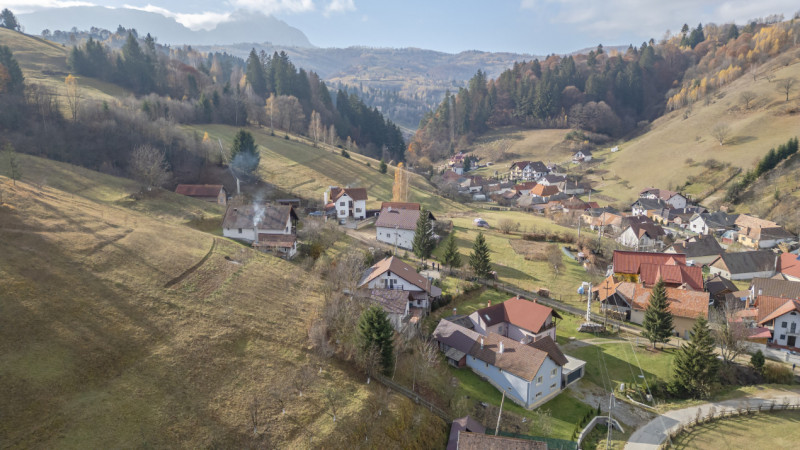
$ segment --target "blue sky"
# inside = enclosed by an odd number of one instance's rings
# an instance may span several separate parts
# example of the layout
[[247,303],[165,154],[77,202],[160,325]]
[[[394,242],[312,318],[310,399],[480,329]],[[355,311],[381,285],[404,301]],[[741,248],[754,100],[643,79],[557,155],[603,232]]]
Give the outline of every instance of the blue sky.
[[651,38],[660,39],[668,29],[675,33],[684,22],[694,27],[701,22],[725,23],[732,21],[743,24],[747,19],[781,13],[789,18],[800,9],[798,0],[728,0],[720,1],[698,0],[500,0],[488,1],[466,0],[217,0],[170,1],[154,0],[0,0],[0,7],[8,7],[19,13],[42,8],[81,5],[93,5],[145,9],[171,17],[191,28],[210,28],[236,10],[259,11],[273,15],[304,32],[313,44],[322,47],[344,47],[354,45],[382,47],[416,47],[451,52],[468,50],[505,51],[535,54],[562,53],[598,45],[638,45]]

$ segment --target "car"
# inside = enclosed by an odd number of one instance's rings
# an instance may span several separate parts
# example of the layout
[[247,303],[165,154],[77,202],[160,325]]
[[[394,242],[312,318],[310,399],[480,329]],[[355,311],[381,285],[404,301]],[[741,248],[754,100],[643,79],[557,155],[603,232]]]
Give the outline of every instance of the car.
[[476,218],[475,220],[474,218],[473,224],[478,227],[487,228],[487,229],[490,228],[489,224],[484,219],[480,218]]
[[321,217],[325,215],[325,212],[323,211],[314,211],[310,213],[309,212],[309,216],[317,217]]
[[344,225],[347,224],[347,220],[346,218],[342,218],[338,220],[340,225]]

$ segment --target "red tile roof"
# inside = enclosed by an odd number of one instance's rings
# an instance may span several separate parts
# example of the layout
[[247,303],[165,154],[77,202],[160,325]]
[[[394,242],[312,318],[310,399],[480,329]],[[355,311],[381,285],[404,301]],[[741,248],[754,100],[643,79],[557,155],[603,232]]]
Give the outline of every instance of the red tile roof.
[[800,260],[798,260],[798,255],[790,253],[784,253],[780,255],[779,264],[779,272],[783,274],[798,278],[800,278]]
[[560,191],[557,186],[551,185],[546,186],[544,185],[538,184],[530,190],[531,196],[548,197],[556,194]]
[[[679,317],[694,319],[701,316],[707,319],[708,315],[709,301],[710,295],[706,292],[701,292],[668,287],[666,290],[668,302],[668,307],[672,314]],[[623,282],[618,291],[631,300],[632,309],[645,310],[649,304],[649,300],[652,290],[633,283]],[[629,285],[633,285],[631,290]]]
[[175,191],[176,193],[192,197],[217,197],[221,190],[224,189],[223,185],[201,185],[179,184]]
[[[490,333],[486,336],[479,337],[470,350],[469,354],[479,360],[504,370],[527,381],[533,381],[542,365],[549,356],[546,352],[525,344],[521,344],[517,341],[495,333]],[[500,353],[500,343],[502,343],[504,352]]]
[[411,202],[382,202],[381,209],[390,208],[394,209],[409,210],[420,210],[420,204]]
[[392,209],[384,208],[381,211],[375,224],[376,227],[397,228],[405,230],[416,230],[416,223],[420,216],[420,210],[404,209]]
[[778,308],[768,315],[758,321],[758,325],[762,325],[775,319],[783,315],[794,311],[796,312],[800,312],[800,301],[796,300],[787,300]]
[[259,247],[268,247],[289,248],[293,247],[296,241],[296,236],[291,234],[271,234],[259,233],[257,241],[252,245]]
[[640,281],[647,286],[654,286],[660,277],[666,284],[677,284],[679,285],[686,284],[695,290],[703,290],[703,275],[701,267],[694,266],[666,265],[644,263],[640,265]]
[[756,297],[753,308],[757,313],[755,320],[758,324],[774,312],[787,303],[790,299],[784,298],[761,295]]
[[552,308],[530,301],[514,297],[505,302],[475,311],[489,326],[502,322],[510,323],[514,325],[534,333],[539,333],[545,325],[548,318],[552,316],[561,317]]
[[441,294],[440,289],[434,286],[423,276],[416,272],[413,267],[394,256],[392,256],[380,261],[368,269],[368,273],[359,284],[360,287],[365,285],[387,271],[391,272],[408,282],[429,293],[438,290]]
[[367,192],[366,188],[332,188],[331,191],[331,199],[335,201],[345,194],[351,197],[354,201],[361,200],[367,200]]
[[686,258],[685,254],[671,254],[615,250],[613,256],[614,273],[637,274],[640,272],[640,265],[646,263],[662,265],[686,265]]

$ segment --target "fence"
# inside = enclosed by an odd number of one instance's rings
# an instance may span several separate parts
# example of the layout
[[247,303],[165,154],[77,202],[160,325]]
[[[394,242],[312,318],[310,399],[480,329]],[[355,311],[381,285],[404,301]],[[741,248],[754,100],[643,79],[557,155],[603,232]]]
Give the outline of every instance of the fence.
[[784,399],[783,403],[776,403],[773,399],[769,404],[761,403],[755,406],[723,408],[718,411],[715,406],[711,407],[706,415],[702,415],[699,409],[696,418],[691,422],[687,424],[682,423],[675,426],[667,431],[668,440],[660,445],[658,449],[668,449],[672,444],[672,440],[684,432],[689,428],[709,423],[716,420],[722,420],[728,418],[737,417],[754,413],[766,413],[780,411],[800,410],[800,404],[791,404],[788,399]]
[[375,378],[383,384],[399,393],[403,394],[416,403],[424,405],[427,408],[434,414],[445,420],[448,424],[452,422],[450,415],[424,398],[420,397],[420,395],[401,385],[381,375],[376,375]]

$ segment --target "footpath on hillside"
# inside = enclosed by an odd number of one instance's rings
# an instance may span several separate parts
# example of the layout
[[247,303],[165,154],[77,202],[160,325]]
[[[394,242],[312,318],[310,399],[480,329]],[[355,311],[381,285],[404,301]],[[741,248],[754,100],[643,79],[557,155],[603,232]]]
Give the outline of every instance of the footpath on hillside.
[[698,417],[703,417],[713,410],[717,416],[722,413],[737,411],[747,407],[756,408],[760,407],[768,409],[772,405],[800,405],[800,391],[790,390],[765,389],[761,392],[748,396],[735,399],[717,402],[711,402],[668,412],[657,417],[636,430],[629,439],[625,447],[626,450],[654,450],[659,448],[667,439],[670,433],[695,422]]

